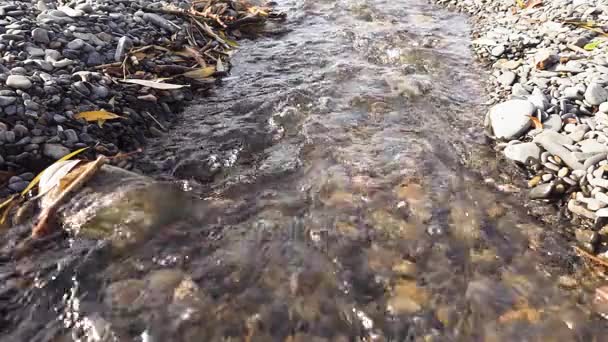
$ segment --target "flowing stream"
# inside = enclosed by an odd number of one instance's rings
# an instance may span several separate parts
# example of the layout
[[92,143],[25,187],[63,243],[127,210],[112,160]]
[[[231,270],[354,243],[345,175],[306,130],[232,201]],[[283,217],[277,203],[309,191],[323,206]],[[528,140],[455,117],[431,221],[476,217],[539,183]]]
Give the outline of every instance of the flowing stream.
[[[111,256],[102,243],[74,238],[17,268],[38,269],[33,288],[0,292],[4,307],[0,321],[3,341],[504,341],[602,341],[608,328],[602,319],[591,314],[589,292],[568,290],[567,276],[577,265],[572,250],[556,228],[533,221],[519,196],[497,190],[501,166],[485,142],[481,122],[485,111],[482,69],[473,62],[467,17],[441,9],[424,0],[277,0],[277,7],[289,13],[286,22],[269,25],[255,40],[245,40],[232,59],[233,69],[223,83],[195,101],[165,136],[151,142],[139,166],[148,174],[173,183],[197,200],[181,201],[163,193],[159,200],[167,206],[184,206],[176,222],[164,226],[126,253]],[[0,267],[0,281],[11,274]]]

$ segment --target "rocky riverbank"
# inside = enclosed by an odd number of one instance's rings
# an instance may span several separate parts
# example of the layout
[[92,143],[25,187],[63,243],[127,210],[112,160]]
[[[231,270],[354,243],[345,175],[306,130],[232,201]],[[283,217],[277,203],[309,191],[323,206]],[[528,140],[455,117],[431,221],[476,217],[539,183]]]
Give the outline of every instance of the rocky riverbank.
[[[0,197],[25,189],[36,173],[54,161],[76,149],[90,147],[85,153],[90,159],[100,154],[110,156],[139,149],[144,145],[147,136],[160,136],[184,102],[198,96],[228,70],[231,51],[238,44],[234,41],[248,34],[246,29],[272,18],[281,17],[266,8],[225,1],[173,1],[169,4],[163,2],[114,0],[34,1],[10,0],[0,4],[0,158]],[[126,169],[133,168],[129,158],[119,158],[113,162]]]
[[586,250],[601,252],[608,237],[608,229],[604,228],[608,214],[608,80],[607,35],[604,30],[608,22],[608,2],[587,0],[500,1],[477,1],[437,0],[440,4],[469,13],[472,17],[474,32],[473,48],[478,57],[491,69],[490,107],[485,119],[487,135],[496,140],[496,147],[505,157],[523,168],[528,176],[529,198],[533,200],[564,200],[570,213],[586,228],[577,230],[576,237]]

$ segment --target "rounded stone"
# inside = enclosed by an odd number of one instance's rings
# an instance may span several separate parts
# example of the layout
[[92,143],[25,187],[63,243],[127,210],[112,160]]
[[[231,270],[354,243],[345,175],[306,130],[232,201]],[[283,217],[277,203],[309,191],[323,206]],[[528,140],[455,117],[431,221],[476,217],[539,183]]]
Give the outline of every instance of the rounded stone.
[[488,114],[489,120],[494,136],[498,139],[503,139],[510,140],[518,138],[527,131],[531,124],[530,116],[535,112],[535,106],[527,100],[510,100],[499,104],[491,108]]
[[522,163],[526,163],[529,159],[540,160],[541,149],[533,142],[528,143],[523,143],[510,145],[505,148],[504,153],[508,159]]
[[6,85],[9,87],[16,89],[28,89],[32,87],[32,83],[26,76],[20,75],[9,75],[6,81]]
[[49,35],[47,30],[40,28],[35,28],[31,33],[34,42],[44,44],[48,44],[50,41]]

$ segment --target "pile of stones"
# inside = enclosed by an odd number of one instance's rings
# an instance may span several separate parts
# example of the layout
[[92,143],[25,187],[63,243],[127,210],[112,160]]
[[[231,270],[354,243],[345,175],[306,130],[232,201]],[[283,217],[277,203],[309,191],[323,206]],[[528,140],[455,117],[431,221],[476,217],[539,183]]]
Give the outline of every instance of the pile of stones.
[[608,87],[608,34],[604,33],[608,22],[608,0],[544,0],[540,2],[523,1],[523,9],[516,1],[462,0],[436,0],[440,4],[469,13],[472,17],[474,32],[473,48],[478,57],[491,68],[492,89],[485,124],[487,134],[497,141],[496,147],[509,159],[528,170],[531,199],[566,198],[568,210],[595,230],[581,235],[589,249],[593,249],[598,238],[594,231],[601,231],[608,217]]
[[[228,37],[239,37],[238,27],[225,27],[232,21],[260,22],[269,17],[269,13],[260,10],[253,14],[249,7],[232,1],[212,0],[198,1],[197,14],[209,16],[200,20],[195,29],[190,0],[172,0],[170,4],[147,0],[80,0],[64,1],[42,0],[8,0],[0,3],[0,167],[0,197],[25,189],[33,175],[67,153],[88,146],[87,157],[94,158],[95,154],[114,155],[120,151],[129,152],[144,146],[146,137],[161,135],[166,126],[185,101],[192,99],[193,86],[179,89],[161,89],[138,84],[120,83],[120,77],[145,79],[166,77],[160,67],[170,63],[169,67],[182,72],[192,70],[201,63],[214,65],[222,54],[227,59],[229,55]],[[102,110],[121,116],[120,120],[104,121],[89,121],[78,117],[78,113]],[[155,59],[145,59],[147,52],[143,50],[136,56],[129,55],[134,49],[153,46],[157,51],[182,52],[181,59],[169,53],[155,54]],[[195,45],[197,52],[184,57],[183,50]],[[133,163],[123,158],[118,166],[131,169]],[[223,15],[216,15],[212,6],[217,6]]]

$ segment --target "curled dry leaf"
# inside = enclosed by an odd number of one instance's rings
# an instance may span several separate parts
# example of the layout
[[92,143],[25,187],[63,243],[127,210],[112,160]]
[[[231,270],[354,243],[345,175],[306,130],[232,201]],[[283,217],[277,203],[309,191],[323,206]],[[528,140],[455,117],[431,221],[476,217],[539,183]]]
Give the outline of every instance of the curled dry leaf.
[[[39,182],[46,169],[40,173],[29,183],[28,187],[21,192],[21,196],[24,196],[36,186]],[[71,153],[66,155],[58,160],[53,164],[49,167],[53,166],[55,163],[59,163],[67,160],[79,154],[88,149],[88,147],[86,147],[77,150]]]
[[65,161],[57,162],[53,164],[43,171],[42,175],[39,182],[39,190],[37,196],[41,196],[45,194],[59,184],[64,177],[69,174],[72,169],[81,161],[79,160],[67,160]]
[[525,8],[529,9],[532,8],[540,6],[543,4],[542,0],[528,0],[525,5]]
[[519,321],[527,321],[531,323],[536,323],[540,320],[541,316],[541,312],[535,309],[531,308],[523,308],[523,309],[508,311],[502,315],[498,319],[499,323],[504,324],[514,321],[518,320]]
[[207,66],[203,56],[199,51],[194,48],[190,46],[185,47],[185,51],[190,57],[194,58],[199,65],[203,68]]
[[535,129],[543,129],[543,125],[541,121],[537,118],[533,116],[530,116],[530,120],[531,120],[533,124]]
[[40,214],[38,222],[32,231],[32,238],[38,238],[46,234],[52,229],[51,222],[54,218],[56,213],[60,206],[66,202],[73,194],[86,184],[87,181],[91,179],[107,160],[104,156],[100,156],[93,162],[88,163],[83,168],[82,172],[69,184],[61,191],[49,205],[44,208]]
[[192,71],[188,71],[188,72],[182,74],[182,76],[195,80],[199,80],[211,77],[214,73],[215,73],[216,69],[213,65],[208,67],[200,68]]

